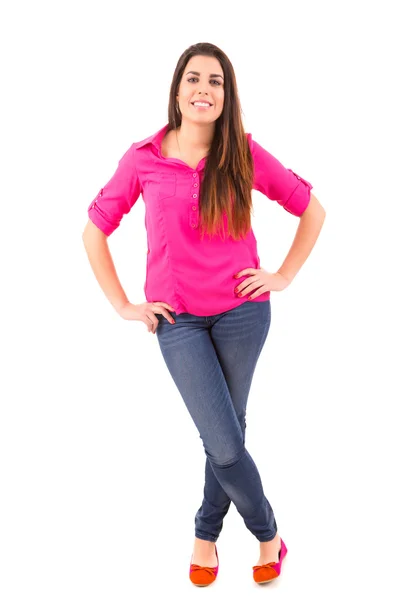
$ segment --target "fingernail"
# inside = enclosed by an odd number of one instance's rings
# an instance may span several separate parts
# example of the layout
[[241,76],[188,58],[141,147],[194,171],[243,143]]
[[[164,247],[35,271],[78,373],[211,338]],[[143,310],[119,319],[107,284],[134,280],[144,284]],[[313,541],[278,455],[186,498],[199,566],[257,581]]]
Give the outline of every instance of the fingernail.
[[175,324],[175,320],[173,319],[172,318],[172,323]]

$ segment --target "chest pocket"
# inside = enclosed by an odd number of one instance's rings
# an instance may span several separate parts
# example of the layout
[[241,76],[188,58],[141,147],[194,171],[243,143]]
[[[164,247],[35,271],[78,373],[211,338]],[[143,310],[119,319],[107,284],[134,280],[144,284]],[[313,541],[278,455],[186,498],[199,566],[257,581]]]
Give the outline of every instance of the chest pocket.
[[161,173],[159,191],[159,198],[162,200],[176,195],[176,173]]

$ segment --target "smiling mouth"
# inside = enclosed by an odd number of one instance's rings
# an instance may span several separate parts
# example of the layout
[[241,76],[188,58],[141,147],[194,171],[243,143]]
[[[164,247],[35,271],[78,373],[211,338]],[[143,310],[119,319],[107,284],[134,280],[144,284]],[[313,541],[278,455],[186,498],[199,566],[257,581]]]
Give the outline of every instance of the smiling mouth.
[[196,100],[195,102],[191,102],[192,105],[194,106],[205,107],[203,108],[208,107],[214,106],[213,105],[213,104],[206,102],[198,104],[195,104]]

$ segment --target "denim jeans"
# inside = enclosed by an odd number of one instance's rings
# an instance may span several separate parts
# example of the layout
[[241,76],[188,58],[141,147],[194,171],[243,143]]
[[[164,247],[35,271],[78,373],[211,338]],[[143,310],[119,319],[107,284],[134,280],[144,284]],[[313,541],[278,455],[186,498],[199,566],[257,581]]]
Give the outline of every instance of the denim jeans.
[[261,542],[273,539],[278,531],[272,508],[264,494],[262,483],[257,467],[245,446],[246,406],[255,367],[269,331],[271,316],[270,299],[262,302],[246,302],[228,311],[212,316],[196,316],[189,313],[170,313],[177,323],[171,324],[162,314],[156,314],[159,322],[156,333],[163,358],[200,435],[206,455],[204,493],[203,501],[195,516],[195,536],[215,543],[223,527],[223,521],[232,500],[250,532]]

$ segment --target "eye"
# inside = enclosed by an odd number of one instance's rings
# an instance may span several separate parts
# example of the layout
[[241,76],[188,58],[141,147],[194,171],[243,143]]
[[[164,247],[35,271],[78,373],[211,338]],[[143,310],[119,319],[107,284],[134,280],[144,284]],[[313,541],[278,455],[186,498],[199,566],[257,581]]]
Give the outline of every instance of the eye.
[[[190,81],[195,79],[198,80],[198,78],[196,77],[192,77],[187,80],[189,83]],[[218,84],[219,87],[221,84],[218,80],[210,80]]]

